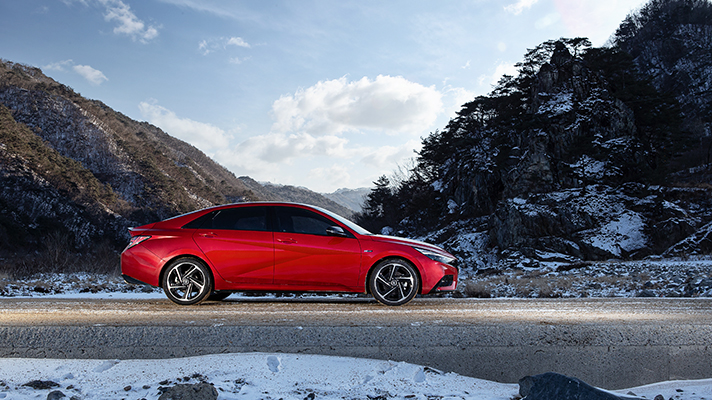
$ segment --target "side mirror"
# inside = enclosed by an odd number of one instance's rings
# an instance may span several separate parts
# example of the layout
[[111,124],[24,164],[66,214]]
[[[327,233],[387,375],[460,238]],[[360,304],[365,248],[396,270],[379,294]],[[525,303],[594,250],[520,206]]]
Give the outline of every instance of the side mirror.
[[327,235],[332,236],[346,237],[348,236],[344,229],[338,226],[331,226],[326,229],[326,231]]

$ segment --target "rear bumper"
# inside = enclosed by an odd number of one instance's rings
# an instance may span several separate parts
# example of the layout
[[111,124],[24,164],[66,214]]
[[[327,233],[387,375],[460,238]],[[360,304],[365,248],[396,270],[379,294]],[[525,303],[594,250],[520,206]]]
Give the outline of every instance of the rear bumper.
[[146,283],[134,278],[124,274],[123,273],[122,277],[126,283],[134,285],[136,285],[151,286]]
[[162,264],[162,260],[140,244],[125,250],[121,256],[121,274],[128,283],[135,283],[136,281],[140,284],[153,286],[156,287],[160,286],[160,273]]

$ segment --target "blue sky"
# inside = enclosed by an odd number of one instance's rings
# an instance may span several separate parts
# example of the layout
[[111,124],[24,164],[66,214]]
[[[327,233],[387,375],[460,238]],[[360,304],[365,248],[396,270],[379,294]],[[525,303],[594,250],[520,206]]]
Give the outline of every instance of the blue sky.
[[89,98],[96,99],[136,120],[147,121],[194,145],[239,176],[247,175],[261,181],[302,186],[321,192],[368,186],[381,175],[409,165],[424,136],[445,126],[462,104],[488,92],[503,73],[514,74],[513,64],[521,60],[526,50],[552,38],[581,36],[590,38],[595,46],[603,45],[626,15],[644,4],[642,0],[445,0],[441,1],[399,0],[320,1],[304,0],[0,0],[0,58],[41,68],[44,73]]

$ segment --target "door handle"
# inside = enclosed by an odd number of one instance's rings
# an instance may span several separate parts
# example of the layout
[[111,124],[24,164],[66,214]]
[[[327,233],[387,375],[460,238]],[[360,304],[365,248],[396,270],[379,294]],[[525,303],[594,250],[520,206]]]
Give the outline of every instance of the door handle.
[[217,236],[214,232],[208,232],[206,233],[199,233],[198,235],[205,238],[211,238]]
[[293,244],[297,243],[297,241],[293,239],[289,238],[290,239],[277,239],[277,241],[283,244]]

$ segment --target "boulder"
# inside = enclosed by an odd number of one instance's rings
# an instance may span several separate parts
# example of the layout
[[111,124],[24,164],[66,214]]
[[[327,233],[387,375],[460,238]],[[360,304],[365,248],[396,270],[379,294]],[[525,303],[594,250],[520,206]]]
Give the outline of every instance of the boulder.
[[59,384],[53,381],[48,381],[50,380],[45,381],[41,380],[34,380],[29,382],[22,385],[22,386],[29,387],[36,390],[43,390],[52,389],[60,386],[59,385]]
[[55,391],[50,392],[47,397],[46,400],[59,400],[66,397],[66,396],[63,392],[59,390],[55,390]]
[[165,389],[159,398],[159,400],[216,400],[218,396],[218,393],[215,387],[211,384],[203,382],[195,384],[178,384],[172,387]]
[[555,373],[550,372],[542,374],[524,377],[519,382],[520,387],[519,392],[524,400],[550,400],[554,399],[559,400],[631,400],[636,398],[617,396],[613,394],[591,386],[578,379]]

